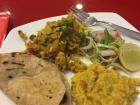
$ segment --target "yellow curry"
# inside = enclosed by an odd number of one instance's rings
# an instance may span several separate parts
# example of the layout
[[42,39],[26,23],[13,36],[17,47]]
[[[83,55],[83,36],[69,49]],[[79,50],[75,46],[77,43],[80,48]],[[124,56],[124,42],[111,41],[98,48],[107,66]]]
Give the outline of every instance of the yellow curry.
[[138,92],[135,87],[140,85],[140,80],[136,79],[134,79],[124,76],[120,75],[116,70],[110,69],[105,69],[105,67],[100,65],[101,64],[97,64],[95,65],[91,65],[88,69],[83,72],[75,74],[75,75],[72,79],[72,96],[77,105],[132,105],[132,104],[135,100],[138,94]]

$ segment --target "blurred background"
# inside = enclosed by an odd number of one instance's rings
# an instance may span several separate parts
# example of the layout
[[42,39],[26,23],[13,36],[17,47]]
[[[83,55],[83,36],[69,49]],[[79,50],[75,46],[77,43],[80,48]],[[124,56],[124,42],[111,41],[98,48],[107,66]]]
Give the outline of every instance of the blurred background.
[[11,15],[9,29],[10,30],[15,27],[26,23],[41,19],[58,15],[62,15],[67,13],[72,5],[82,4],[83,6],[83,10],[87,11],[88,12],[113,12],[117,13],[123,17],[129,22],[133,25],[139,30],[140,30],[140,0],[0,0],[0,12],[3,11],[10,11],[11,13]]

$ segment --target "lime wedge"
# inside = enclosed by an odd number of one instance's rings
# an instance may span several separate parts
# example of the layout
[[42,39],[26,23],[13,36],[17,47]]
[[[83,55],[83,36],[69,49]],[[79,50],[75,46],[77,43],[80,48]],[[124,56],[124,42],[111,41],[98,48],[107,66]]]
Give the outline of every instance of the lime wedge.
[[125,68],[129,71],[133,71],[132,72],[140,70],[140,47],[134,44],[130,43],[127,43],[123,45],[120,49],[119,57],[120,61],[120,62],[124,68]]

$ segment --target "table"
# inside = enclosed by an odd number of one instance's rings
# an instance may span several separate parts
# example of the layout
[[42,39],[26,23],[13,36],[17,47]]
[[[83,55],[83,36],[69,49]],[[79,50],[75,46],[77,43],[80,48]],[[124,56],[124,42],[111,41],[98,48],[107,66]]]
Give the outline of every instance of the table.
[[9,29],[10,30],[15,27],[26,23],[34,21],[40,19],[58,15],[66,14],[69,9],[72,5],[76,5],[77,3],[81,3],[85,6],[84,7],[83,9],[88,12],[114,12],[119,14],[123,17],[133,25],[139,30],[140,30],[140,1],[138,0],[98,0],[0,0],[0,11],[10,11],[12,15],[11,18],[10,22]]

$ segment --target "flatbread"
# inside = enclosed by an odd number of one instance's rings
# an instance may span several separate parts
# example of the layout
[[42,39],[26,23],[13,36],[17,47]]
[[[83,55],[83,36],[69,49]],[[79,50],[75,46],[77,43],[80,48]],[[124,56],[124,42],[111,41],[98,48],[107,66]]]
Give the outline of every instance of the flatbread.
[[62,77],[63,82],[65,85],[66,91],[64,96],[60,103],[60,105],[72,105],[71,101],[72,102],[71,100],[70,87],[69,83],[64,74],[63,73],[59,73],[61,74],[61,79]]
[[[69,93],[70,89],[69,85],[66,78],[64,80],[64,75],[61,74],[58,69],[54,64],[38,58],[33,55],[24,53],[13,53],[9,54],[0,54],[0,88],[18,105],[71,105],[70,100],[71,102],[71,98]],[[62,101],[65,99],[65,100],[63,103]],[[51,90],[51,94],[49,93]],[[65,98],[66,96],[66,100]]]
[[8,86],[7,85],[8,81],[20,76],[26,75],[31,76],[39,73],[43,71],[50,70],[55,70],[57,71],[58,69],[54,64],[38,58],[33,55],[24,53],[11,53],[9,54],[0,54],[0,88],[3,89]]
[[65,84],[64,86],[62,79],[61,81],[60,75],[56,72],[52,70],[50,71],[45,71],[40,73],[36,75],[31,77],[25,76],[18,77],[12,80],[8,83],[8,87],[5,89],[5,93],[13,100],[18,104],[16,105],[59,105],[65,93]]

